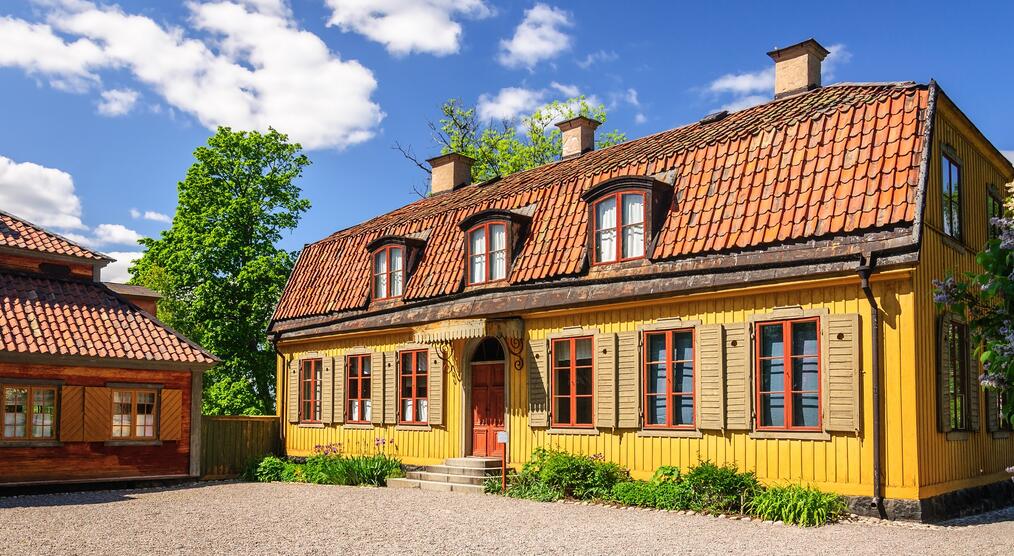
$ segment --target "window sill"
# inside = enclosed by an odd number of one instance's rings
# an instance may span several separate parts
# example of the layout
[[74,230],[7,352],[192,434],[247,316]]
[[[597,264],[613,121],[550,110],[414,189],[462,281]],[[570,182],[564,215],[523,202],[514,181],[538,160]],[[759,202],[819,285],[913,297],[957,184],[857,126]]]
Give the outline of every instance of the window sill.
[[969,431],[952,431],[946,433],[946,440],[951,441],[965,441],[969,440],[970,436]]
[[371,430],[375,428],[372,423],[346,423],[341,425],[343,429],[354,430]]
[[63,445],[62,442],[55,440],[6,440],[4,441],[0,441],[0,447],[58,447]]
[[831,441],[831,436],[828,432],[814,431],[797,432],[793,431],[753,431],[747,436],[752,439],[777,439],[800,440],[823,441]]
[[999,440],[1006,439],[1010,438],[1010,431],[995,431],[991,433],[994,440]]
[[671,430],[667,429],[644,429],[637,431],[636,436],[642,438],[702,438],[703,434],[700,430],[679,430],[675,429]]
[[296,425],[300,428],[319,428],[321,429],[326,427],[323,423],[299,423]]
[[574,435],[597,436],[601,433],[597,429],[593,428],[551,428],[547,430],[547,434],[554,435]]
[[163,441],[155,440],[116,440],[114,441],[105,441],[103,446],[114,447],[128,447],[133,446],[137,447],[150,446],[161,446]]
[[427,424],[399,424],[395,426],[395,431],[423,431],[423,432],[432,430],[432,426]]

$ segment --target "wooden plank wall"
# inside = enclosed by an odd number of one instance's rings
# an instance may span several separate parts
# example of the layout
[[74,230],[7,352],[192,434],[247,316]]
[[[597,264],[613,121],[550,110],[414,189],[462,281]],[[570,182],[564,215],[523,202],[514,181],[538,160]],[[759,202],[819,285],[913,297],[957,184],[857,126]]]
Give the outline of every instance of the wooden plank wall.
[[[1014,462],[1014,436],[992,435],[985,423],[985,400],[980,389],[980,423],[978,432],[969,432],[966,439],[951,438],[938,431],[937,384],[937,350],[936,331],[939,312],[932,300],[932,280],[982,270],[975,262],[975,257],[987,240],[986,194],[988,185],[994,185],[1003,193],[1003,185],[1014,177],[1006,174],[982,152],[983,145],[973,142],[974,134],[945,102],[941,102],[935,126],[924,221],[921,262],[914,276],[917,329],[921,331],[916,337],[917,373],[915,383],[920,411],[918,417],[921,490],[923,498],[947,491],[1001,480],[1007,476],[1003,469]],[[946,144],[955,152],[962,165],[962,213],[963,241],[959,244],[942,234],[941,146]]]
[[201,479],[217,479],[234,478],[240,475],[251,461],[272,454],[278,454],[280,450],[279,433],[279,419],[274,416],[203,416],[201,436]]

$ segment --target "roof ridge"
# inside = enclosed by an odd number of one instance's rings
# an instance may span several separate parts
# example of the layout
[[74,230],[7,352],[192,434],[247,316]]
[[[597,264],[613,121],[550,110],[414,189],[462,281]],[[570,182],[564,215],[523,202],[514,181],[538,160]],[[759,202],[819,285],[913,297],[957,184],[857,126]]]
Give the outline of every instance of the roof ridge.
[[[0,215],[6,216],[11,218],[42,233],[53,236],[95,256],[96,258],[110,262],[115,262],[115,260],[104,254],[86,247],[75,241],[71,240],[60,234],[52,231],[34,223],[24,218],[13,214],[0,208]],[[79,258],[86,258],[84,257],[76,257]]]

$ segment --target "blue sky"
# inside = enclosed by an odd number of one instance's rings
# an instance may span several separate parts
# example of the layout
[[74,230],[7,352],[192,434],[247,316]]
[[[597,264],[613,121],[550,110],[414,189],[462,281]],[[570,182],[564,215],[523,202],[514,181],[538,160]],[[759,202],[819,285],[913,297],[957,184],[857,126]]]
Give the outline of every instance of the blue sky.
[[123,259],[106,277],[121,280],[126,261],[137,253],[136,237],[157,235],[175,211],[176,186],[191,162],[191,153],[219,123],[242,129],[276,127],[304,145],[313,163],[298,183],[314,206],[283,245],[291,249],[416,199],[412,186],[423,187],[427,177],[392,149],[395,142],[411,146],[423,159],[438,153],[427,128],[443,100],[456,96],[491,117],[515,115],[578,92],[602,103],[610,110],[606,128],[623,130],[631,138],[682,125],[723,107],[741,107],[770,98],[772,63],[764,52],[813,36],[834,52],[825,65],[824,82],[936,80],[999,149],[1014,153],[1014,73],[1004,70],[1014,57],[1007,26],[1014,17],[1014,3],[956,11],[952,2],[871,2],[843,8],[834,3],[684,2],[526,2],[483,0],[196,0],[188,2],[60,0],[6,1],[0,9],[0,105],[4,106],[0,148],[0,206]]

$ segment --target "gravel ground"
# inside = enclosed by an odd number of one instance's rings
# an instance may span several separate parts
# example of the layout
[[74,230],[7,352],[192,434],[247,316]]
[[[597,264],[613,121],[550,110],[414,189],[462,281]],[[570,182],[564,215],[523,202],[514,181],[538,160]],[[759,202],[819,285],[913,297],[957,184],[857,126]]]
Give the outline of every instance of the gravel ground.
[[1011,554],[1014,535],[1014,509],[1002,510],[976,520],[976,525],[931,526],[857,521],[808,530],[774,523],[568,503],[547,504],[489,496],[404,490],[291,484],[205,483],[176,489],[129,490],[0,498],[0,534],[5,554],[329,554],[352,553],[381,554],[648,554],[671,553],[694,554],[826,554],[847,552],[851,554]]

